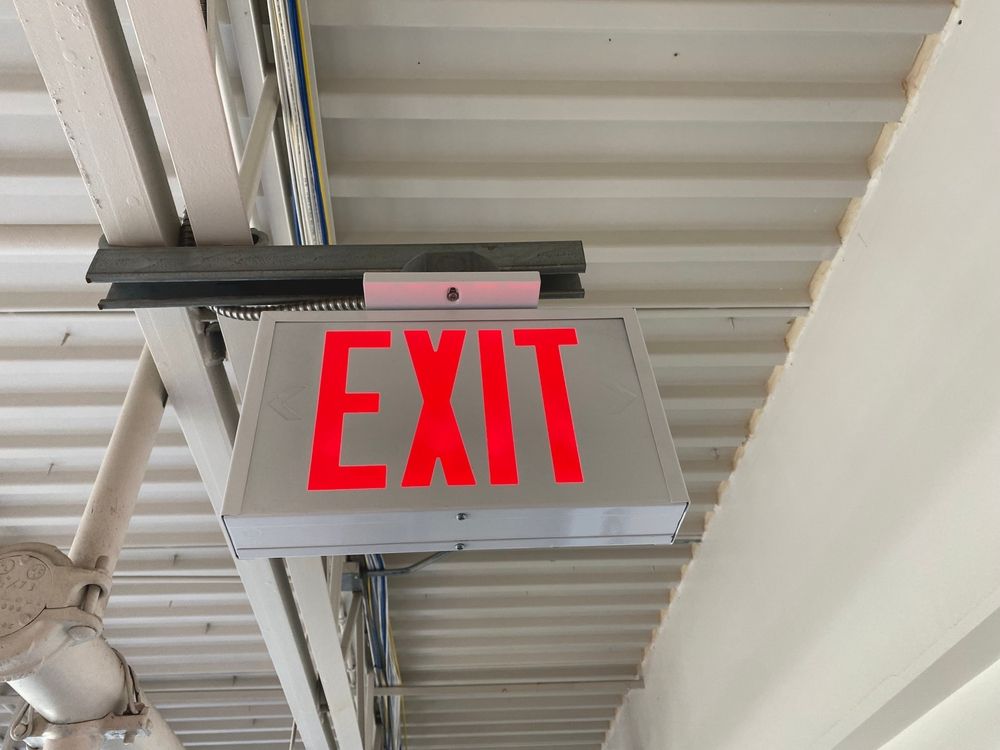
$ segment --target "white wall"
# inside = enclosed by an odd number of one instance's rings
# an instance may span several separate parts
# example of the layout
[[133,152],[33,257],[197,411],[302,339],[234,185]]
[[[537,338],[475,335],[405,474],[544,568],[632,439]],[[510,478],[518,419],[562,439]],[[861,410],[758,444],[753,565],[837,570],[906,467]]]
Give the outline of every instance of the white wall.
[[[1000,1],[964,0],[961,26],[954,26],[845,248],[754,436],[647,661],[645,690],[632,692],[606,744],[608,750],[732,750],[878,747],[1000,656],[1000,617],[985,619],[1000,607],[1000,52]],[[907,747],[963,747],[967,745],[897,745]],[[1000,748],[995,723],[991,745]],[[949,671],[951,682],[935,677]]]

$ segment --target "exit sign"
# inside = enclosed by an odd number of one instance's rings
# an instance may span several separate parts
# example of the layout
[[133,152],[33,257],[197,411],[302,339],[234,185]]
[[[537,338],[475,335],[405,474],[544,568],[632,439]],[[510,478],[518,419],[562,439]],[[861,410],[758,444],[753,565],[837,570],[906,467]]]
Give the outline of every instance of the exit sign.
[[222,516],[234,550],[241,558],[473,548],[515,548],[670,543],[687,508],[687,493],[634,310],[579,310],[425,311],[346,313],[265,313],[260,322]]

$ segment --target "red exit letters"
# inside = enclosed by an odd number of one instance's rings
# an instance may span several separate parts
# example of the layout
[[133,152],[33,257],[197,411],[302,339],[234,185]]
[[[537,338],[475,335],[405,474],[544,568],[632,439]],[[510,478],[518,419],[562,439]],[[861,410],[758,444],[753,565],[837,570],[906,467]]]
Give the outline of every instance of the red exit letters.
[[[405,330],[404,337],[423,402],[401,481],[401,487],[429,487],[439,460],[447,486],[469,486],[477,483],[451,401],[467,334],[466,330],[443,330],[435,349],[428,330]],[[376,392],[347,392],[347,378],[351,349],[386,349],[392,346],[392,331],[367,330],[363,331],[327,331],[325,342],[308,485],[310,491],[386,489],[388,481],[387,465],[345,465],[340,462],[346,413],[378,413],[381,395]],[[555,483],[580,483],[584,480],[560,348],[579,344],[576,328],[526,328],[513,330],[514,346],[534,348]],[[518,485],[518,468],[502,331],[485,329],[477,331],[489,480],[490,485]]]

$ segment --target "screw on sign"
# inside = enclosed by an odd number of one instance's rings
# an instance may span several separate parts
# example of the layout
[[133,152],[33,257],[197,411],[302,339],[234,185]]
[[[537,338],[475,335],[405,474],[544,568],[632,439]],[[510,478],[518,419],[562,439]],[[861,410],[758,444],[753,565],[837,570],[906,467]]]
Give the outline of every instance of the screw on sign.
[[[405,330],[404,337],[423,402],[402,477],[401,487],[430,487],[436,463],[440,461],[447,486],[471,486],[477,483],[451,401],[467,331],[460,329],[442,330],[436,349],[427,330]],[[393,343],[390,330],[327,331],[326,335],[308,485],[310,491],[381,489],[387,488],[387,465],[342,465],[341,460],[345,414],[378,413],[381,398],[378,392],[348,392],[347,387],[350,352],[355,349],[389,349]],[[515,347],[534,348],[555,484],[583,483],[583,472],[560,348],[579,344],[575,328],[525,328],[512,331]],[[519,480],[502,331],[481,328],[478,332],[489,478],[490,485],[517,485]]]

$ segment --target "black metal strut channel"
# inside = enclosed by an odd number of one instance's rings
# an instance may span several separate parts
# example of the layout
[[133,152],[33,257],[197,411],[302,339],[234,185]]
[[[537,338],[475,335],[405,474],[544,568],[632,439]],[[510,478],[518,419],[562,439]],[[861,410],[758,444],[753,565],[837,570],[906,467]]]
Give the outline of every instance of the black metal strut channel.
[[187,246],[167,248],[131,247],[99,247],[87,273],[87,282],[112,283],[107,296],[99,304],[100,309],[125,309],[161,307],[282,305],[361,296],[364,272],[480,272],[538,271],[541,277],[540,299],[579,299],[585,295],[579,276],[587,269],[581,241],[550,241],[546,242],[303,246]]

